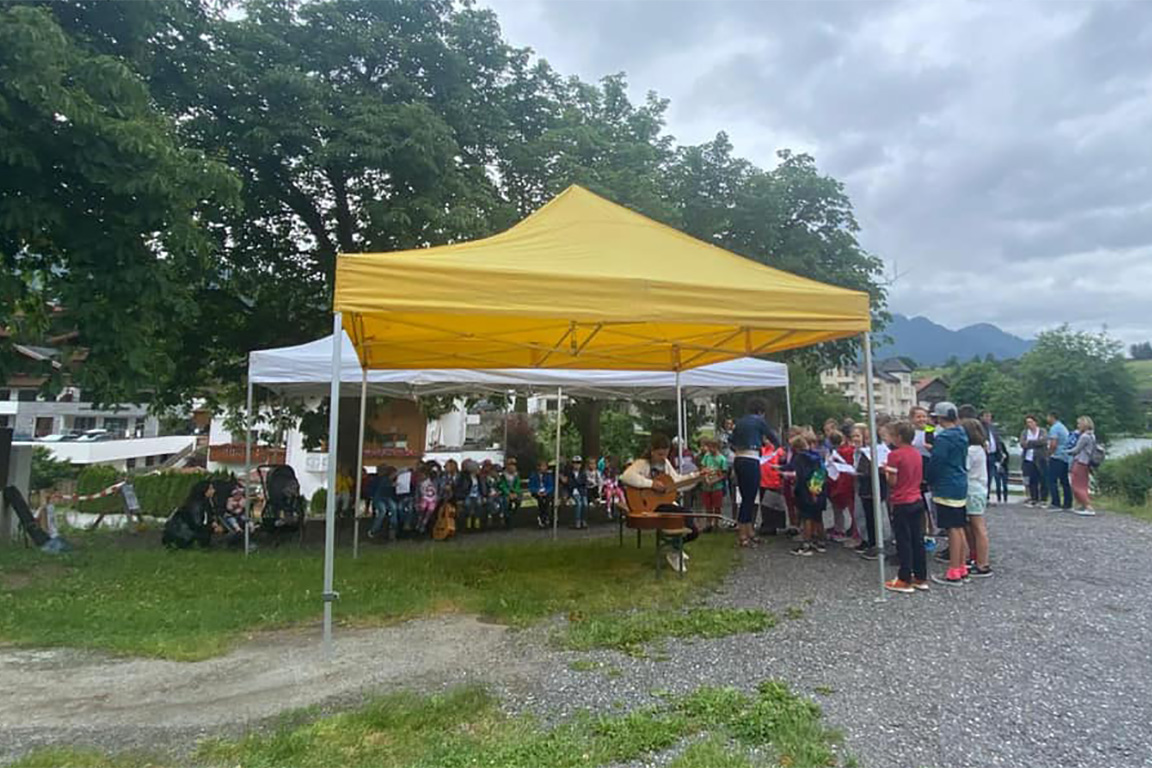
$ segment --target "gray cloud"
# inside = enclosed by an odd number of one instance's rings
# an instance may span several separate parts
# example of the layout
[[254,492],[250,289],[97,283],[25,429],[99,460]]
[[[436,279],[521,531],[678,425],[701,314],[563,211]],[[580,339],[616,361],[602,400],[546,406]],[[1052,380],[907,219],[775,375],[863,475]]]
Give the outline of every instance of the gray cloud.
[[780,147],[811,151],[826,171],[844,180],[856,205],[865,245],[886,259],[900,277],[892,288],[891,308],[957,326],[986,320],[1026,335],[1066,321],[1085,328],[1109,327],[1128,342],[1152,337],[1145,310],[1152,269],[1152,2],[1095,2],[794,2],[550,2],[546,0],[491,0],[512,43],[532,46],[559,69],[589,78],[624,69],[637,96],[652,88],[672,99],[669,130],[683,142],[705,141],[719,130],[727,130],[740,153],[767,167]]

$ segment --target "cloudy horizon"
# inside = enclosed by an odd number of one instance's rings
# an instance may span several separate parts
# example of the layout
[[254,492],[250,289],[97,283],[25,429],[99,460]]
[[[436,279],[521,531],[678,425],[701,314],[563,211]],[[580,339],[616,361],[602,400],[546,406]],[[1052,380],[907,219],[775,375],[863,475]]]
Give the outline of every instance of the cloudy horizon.
[[912,316],[921,315],[952,329],[986,321],[1025,338],[1065,322],[1080,330],[1104,328],[1127,344],[1152,338],[1144,309],[1152,277],[1152,176],[1147,159],[1152,113],[1152,2],[969,2],[898,0],[791,2],[616,0],[480,0],[496,11],[508,42],[530,47],[559,71],[591,80],[624,70],[635,100],[651,89],[670,100],[667,131],[683,145],[707,141],[724,130],[738,153],[763,167],[772,167],[779,148],[813,153],[821,170],[843,181],[857,211],[862,245],[885,260],[890,285],[889,310]]

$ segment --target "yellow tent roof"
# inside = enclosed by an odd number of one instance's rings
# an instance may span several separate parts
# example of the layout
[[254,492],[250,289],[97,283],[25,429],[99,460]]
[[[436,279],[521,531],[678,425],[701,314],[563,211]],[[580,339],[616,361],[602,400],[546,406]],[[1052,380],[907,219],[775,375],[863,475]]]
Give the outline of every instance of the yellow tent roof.
[[696,239],[574,185],[504,233],[471,242],[401,252],[341,255],[337,260],[334,303],[363,363],[370,368],[577,368],[659,370],[683,369],[743,356],[770,353],[854,335],[870,329],[868,294],[827,285],[764,266]]

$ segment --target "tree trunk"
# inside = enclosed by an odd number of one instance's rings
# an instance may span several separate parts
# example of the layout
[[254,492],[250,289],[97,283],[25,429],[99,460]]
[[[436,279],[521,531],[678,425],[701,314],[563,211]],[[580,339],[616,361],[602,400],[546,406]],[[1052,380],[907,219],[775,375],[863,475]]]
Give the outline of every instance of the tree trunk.
[[598,400],[580,400],[571,405],[571,417],[581,436],[581,451],[584,456],[600,456],[600,417],[604,401]]

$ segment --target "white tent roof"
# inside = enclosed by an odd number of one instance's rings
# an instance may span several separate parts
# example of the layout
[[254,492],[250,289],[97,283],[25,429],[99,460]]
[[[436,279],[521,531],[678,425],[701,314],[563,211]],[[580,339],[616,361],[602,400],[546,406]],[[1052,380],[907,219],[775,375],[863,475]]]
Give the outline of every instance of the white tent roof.
[[[570,370],[565,369],[430,369],[426,370],[369,370],[368,389],[371,394],[401,397],[472,392],[545,391],[563,387],[566,393],[576,396],[629,399],[673,399],[675,395],[675,373],[665,371]],[[303,397],[328,395],[331,381],[332,337],[328,336],[302,345],[250,352],[248,369],[250,381],[285,395]],[[686,370],[681,373],[681,385],[684,397],[697,397],[736,391],[748,391],[788,386],[787,365],[753,358],[743,358]],[[362,372],[350,339],[344,334],[341,354],[342,391],[345,396],[359,395]]]

